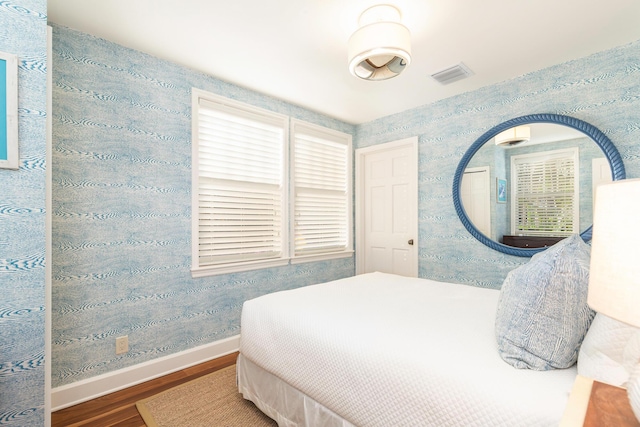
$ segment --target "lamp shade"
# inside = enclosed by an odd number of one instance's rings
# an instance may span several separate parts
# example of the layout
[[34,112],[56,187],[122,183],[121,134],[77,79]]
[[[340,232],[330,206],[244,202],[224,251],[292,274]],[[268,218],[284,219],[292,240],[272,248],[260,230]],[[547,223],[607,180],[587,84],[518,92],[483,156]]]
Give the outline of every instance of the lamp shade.
[[377,5],[366,10],[361,14],[359,22],[360,27],[350,38],[348,44],[349,71],[357,77],[367,80],[382,80],[391,78],[400,74],[411,62],[410,41],[410,32],[400,21],[400,11],[392,5]]
[[596,191],[588,297],[588,304],[596,311],[615,319],[640,328],[640,252],[637,245],[640,240],[640,179],[618,181],[598,187]]

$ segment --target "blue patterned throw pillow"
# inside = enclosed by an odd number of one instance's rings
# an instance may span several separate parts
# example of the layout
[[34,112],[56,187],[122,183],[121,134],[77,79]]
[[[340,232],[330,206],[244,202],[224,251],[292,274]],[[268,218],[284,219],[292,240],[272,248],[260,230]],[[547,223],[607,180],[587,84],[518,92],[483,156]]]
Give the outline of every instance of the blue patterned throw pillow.
[[515,269],[508,274],[501,288],[496,318],[495,328],[499,354],[503,360],[519,369],[545,370],[568,368],[576,362],[581,344],[595,314],[587,305],[587,300],[590,254],[590,247],[576,234],[533,256],[528,263]]

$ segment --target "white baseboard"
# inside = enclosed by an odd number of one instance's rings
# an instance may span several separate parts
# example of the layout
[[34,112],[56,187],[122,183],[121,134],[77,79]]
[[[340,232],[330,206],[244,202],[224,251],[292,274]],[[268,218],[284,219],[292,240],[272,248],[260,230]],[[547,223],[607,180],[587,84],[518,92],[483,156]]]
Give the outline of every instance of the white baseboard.
[[52,412],[145,382],[191,366],[233,353],[239,350],[240,334],[232,337],[205,345],[126,368],[52,389],[51,394],[51,404]]

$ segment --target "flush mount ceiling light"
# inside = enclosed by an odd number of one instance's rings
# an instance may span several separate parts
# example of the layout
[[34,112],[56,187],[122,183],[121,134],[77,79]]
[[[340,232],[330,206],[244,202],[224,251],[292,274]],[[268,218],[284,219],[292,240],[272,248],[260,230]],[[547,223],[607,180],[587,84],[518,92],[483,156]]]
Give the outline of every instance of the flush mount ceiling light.
[[517,126],[502,132],[495,136],[495,145],[515,145],[521,143],[526,142],[530,140],[530,126]]
[[411,62],[410,50],[410,32],[401,22],[401,13],[395,6],[385,4],[368,7],[359,17],[359,29],[349,38],[348,47],[349,70],[355,76],[367,80],[383,80],[398,76]]

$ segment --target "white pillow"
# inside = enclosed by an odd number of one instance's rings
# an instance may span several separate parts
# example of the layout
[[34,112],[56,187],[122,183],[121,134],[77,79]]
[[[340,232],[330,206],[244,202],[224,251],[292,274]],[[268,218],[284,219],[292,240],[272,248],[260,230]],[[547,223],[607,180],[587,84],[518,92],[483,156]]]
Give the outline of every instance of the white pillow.
[[605,383],[617,386],[624,387],[631,373],[640,360],[640,329],[615,320],[600,313],[597,313],[583,341],[578,358],[578,374]]

